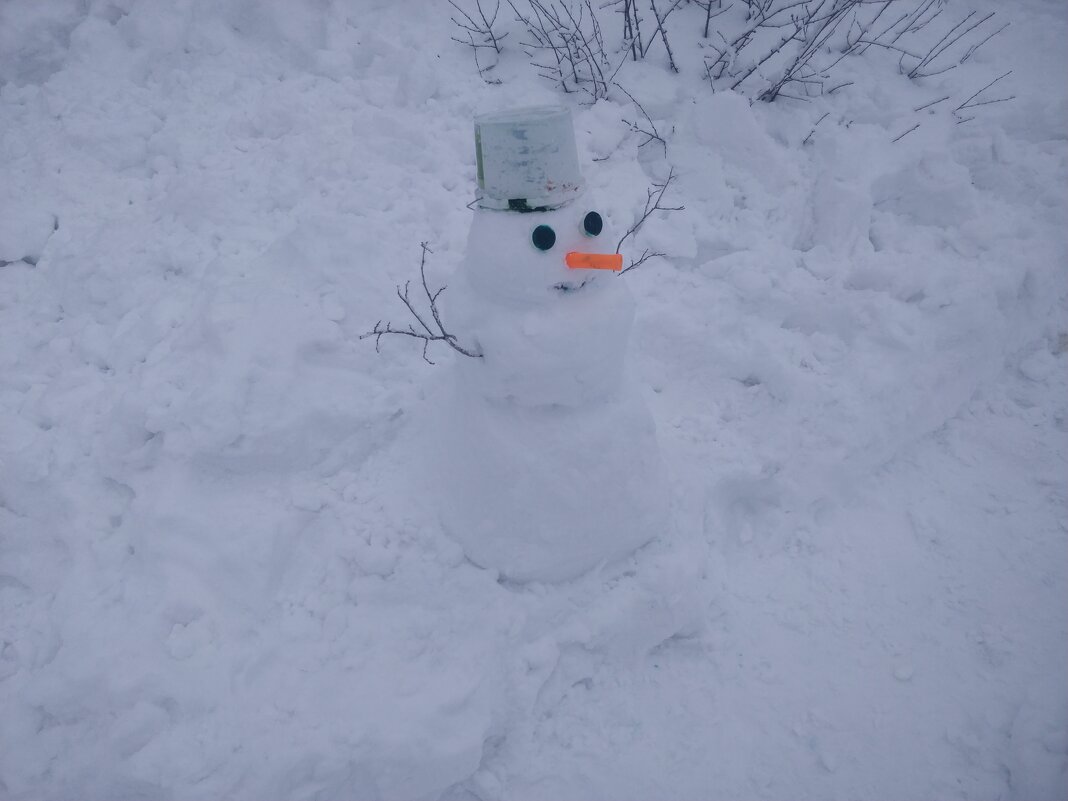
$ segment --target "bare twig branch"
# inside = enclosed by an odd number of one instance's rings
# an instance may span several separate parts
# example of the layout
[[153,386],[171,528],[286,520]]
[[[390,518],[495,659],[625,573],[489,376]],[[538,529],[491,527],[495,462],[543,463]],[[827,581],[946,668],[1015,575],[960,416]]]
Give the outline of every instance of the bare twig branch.
[[959,111],[992,102],[999,102],[1015,98],[1015,96],[1000,99],[993,101],[985,101],[977,103],[973,103],[982,93],[1012,73],[1011,69],[991,81],[973,94],[956,108],[955,111]]
[[673,54],[664,25],[668,16],[681,4],[682,0],[676,0],[665,14],[661,15],[657,9],[655,0],[650,0],[650,6],[656,21],[657,31],[664,44],[668,56],[670,69],[675,73],[679,72],[674,59]]
[[[952,65],[936,70],[929,69],[938,58],[957,42],[993,17],[996,12],[991,12],[957,32],[963,26],[978,13],[973,10],[947,31],[908,73],[908,78],[928,77],[946,72],[958,65]],[[966,59],[967,53],[957,63],[963,63]]]
[[499,35],[495,32],[493,27],[496,22],[500,7],[500,0],[496,0],[496,4],[491,17],[487,16],[480,0],[475,0],[476,12],[481,22],[477,21],[454,0],[449,0],[450,4],[462,18],[451,17],[452,22],[463,32],[463,38],[451,37],[453,41],[471,48],[478,73],[487,84],[501,84],[501,79],[492,80],[486,77],[485,73],[494,68],[495,64],[484,67],[479,58],[480,49],[492,50],[499,56],[506,33]]
[[802,146],[808,143],[813,135],[815,133],[816,129],[829,114],[831,112],[825,112],[817,121],[810,132],[806,136],[802,142]]
[[789,83],[798,81],[796,75],[803,74],[815,54],[824,47],[837,28],[846,17],[848,11],[856,6],[859,0],[833,0],[831,10],[821,18],[817,16],[826,4],[822,1],[811,16],[797,25],[804,45],[784,71],[779,79],[760,94],[760,99],[770,103],[782,93],[782,89]]
[[977,51],[987,42],[1005,30],[1011,23],[1007,22],[1003,25],[994,31],[977,43],[969,47],[965,53],[961,58],[959,63],[964,64]]
[[981,106],[1010,101],[1016,97],[1015,95],[1005,97],[997,98],[978,102],[974,102],[960,108],[975,108]]
[[637,6],[637,0],[623,0],[624,31],[623,38],[629,49],[633,61],[638,61],[644,52],[642,41],[640,25],[641,21]]
[[913,131],[920,127],[920,123],[918,123],[913,126],[898,136],[893,139],[892,142],[896,142],[900,140]]
[[[507,33],[498,36],[493,29],[500,7],[500,1],[497,0],[492,16],[488,18],[482,6],[482,0],[475,0],[476,9],[482,23],[478,22],[454,0],[448,0],[451,6],[462,16],[463,20],[452,17],[451,21],[469,34],[469,41],[453,40],[464,44],[468,44],[474,48],[491,47],[499,54],[501,50],[501,41],[507,37]],[[474,39],[475,34],[484,41],[476,43]]]
[[622,269],[618,275],[622,275],[640,266],[649,259],[656,257],[663,257],[667,254],[660,252],[656,252],[646,249],[638,259],[632,259],[628,266]]
[[[703,44],[712,51],[704,59],[705,77],[715,91],[721,84],[771,103],[780,97],[806,100],[819,94],[830,94],[852,84],[851,80],[832,83],[832,71],[843,59],[867,53],[872,47],[900,56],[899,70],[913,79],[939,75],[957,67],[1006,26],[984,35],[983,30],[993,15],[973,12],[958,20],[931,43],[920,47],[915,44],[920,34],[941,17],[944,0],[809,0],[745,0],[748,11],[745,23],[728,38],[719,30],[715,31],[722,43]],[[722,0],[694,0],[704,12],[706,23]],[[978,40],[961,52],[972,36]],[[909,7],[900,14],[895,10],[903,5]],[[706,38],[714,32],[709,23]],[[960,56],[948,61],[955,50]],[[773,37],[768,35],[781,28]]]
[[[705,9],[706,14],[703,32],[703,38],[707,39],[709,37],[710,21],[726,13],[733,7],[733,3],[729,3],[726,7],[723,7],[722,0],[707,0],[703,3],[699,0],[695,0],[696,4]],[[715,4],[716,11],[713,14],[713,4]]]
[[[673,207],[662,205],[662,201],[668,188],[676,177],[675,171],[672,167],[663,183],[654,183],[651,188],[647,190],[647,196],[642,213],[636,222],[626,231],[617,244],[615,252],[620,253],[623,245],[626,240],[636,235],[650,216],[655,212],[659,211],[667,213],[684,210],[684,206]],[[620,274],[624,273],[639,266],[647,260],[656,256],[666,255],[658,252],[650,252],[647,248],[638,259],[632,261]]]
[[914,108],[913,111],[916,112],[932,107],[937,104],[949,99],[950,95],[946,95],[935,100]]
[[626,59],[626,53],[613,68],[606,54],[601,28],[590,0],[525,0],[530,13],[522,12],[518,5],[523,0],[508,0],[517,20],[525,26],[528,39],[521,44],[539,75],[559,84],[562,90],[568,93],[577,91],[588,95],[591,102],[607,97],[611,81]]
[[395,293],[419,325],[418,329],[409,323],[406,328],[395,328],[391,322],[383,324],[381,320],[376,323],[371,331],[360,335],[360,339],[375,337],[376,352],[380,352],[380,341],[383,335],[400,335],[422,340],[423,344],[422,358],[429,364],[436,364],[427,356],[427,350],[431,342],[441,341],[459,353],[472,358],[482,358],[481,350],[465,348],[459,344],[456,337],[445,329],[437,304],[437,300],[446,288],[445,284],[433,292],[429,287],[425,273],[426,255],[431,252],[426,242],[421,242],[420,280],[428,301],[433,327],[427,321],[416,308],[409,294],[410,281],[406,281],[403,289],[398,285]]
[[627,124],[632,132],[643,134],[646,138],[643,142],[639,143],[638,148],[643,147],[653,141],[657,141],[662,145],[664,156],[667,157],[667,142],[660,134],[654,122],[639,101],[619,83],[612,84],[620,89],[635,105],[644,117],[648,125],[648,130],[642,127],[637,123],[624,119],[621,121]]

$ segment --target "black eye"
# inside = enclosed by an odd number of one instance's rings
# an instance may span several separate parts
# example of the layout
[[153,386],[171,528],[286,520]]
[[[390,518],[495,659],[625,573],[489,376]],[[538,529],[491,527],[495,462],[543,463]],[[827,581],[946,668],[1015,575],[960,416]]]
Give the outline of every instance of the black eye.
[[534,245],[540,250],[546,251],[552,248],[556,241],[556,235],[552,228],[547,225],[539,225],[533,230],[531,239]]
[[583,226],[586,233],[591,236],[596,236],[601,233],[603,226],[603,221],[600,215],[596,212],[591,211],[584,217]]

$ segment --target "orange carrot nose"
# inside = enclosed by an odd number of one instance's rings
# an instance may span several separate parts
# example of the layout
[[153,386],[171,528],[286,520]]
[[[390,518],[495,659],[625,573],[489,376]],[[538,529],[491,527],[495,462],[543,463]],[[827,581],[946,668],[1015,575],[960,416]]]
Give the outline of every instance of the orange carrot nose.
[[600,254],[577,252],[568,252],[565,257],[565,262],[570,269],[595,269],[617,271],[622,269],[623,258],[621,254]]

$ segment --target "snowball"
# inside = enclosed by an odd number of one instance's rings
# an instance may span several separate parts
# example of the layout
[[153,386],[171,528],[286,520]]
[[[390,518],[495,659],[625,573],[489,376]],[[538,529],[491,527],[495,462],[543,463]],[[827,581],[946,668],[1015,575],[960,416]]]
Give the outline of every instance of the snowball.
[[[603,277],[592,271],[569,269],[563,260],[568,251],[613,253],[616,240],[605,231],[595,237],[585,235],[582,222],[589,211],[603,212],[596,200],[587,195],[560,209],[533,213],[481,210],[475,212],[467,243],[467,249],[461,271],[471,290],[487,302],[511,308],[543,308],[556,302],[561,292],[554,287],[562,285],[574,286],[588,280]],[[555,235],[555,243],[548,251],[537,250],[532,241],[532,233],[537,226],[549,226]]]
[[580,288],[567,291],[552,290],[556,296],[546,306],[526,309],[479,302],[476,297],[459,326],[483,352],[483,360],[464,359],[457,365],[470,391],[487,398],[512,401],[524,405],[558,404],[572,406],[601,401],[616,391],[622,379],[626,347],[633,316],[633,302],[624,282],[613,276],[604,276]]
[[557,582],[573,578],[603,562],[618,559],[664,532],[667,519],[655,431],[651,415],[632,387],[626,387],[615,401],[568,409],[555,406],[529,407],[514,403],[475,402],[458,382],[437,410],[434,490],[446,532],[460,543],[469,559],[479,566],[494,568],[513,580]]

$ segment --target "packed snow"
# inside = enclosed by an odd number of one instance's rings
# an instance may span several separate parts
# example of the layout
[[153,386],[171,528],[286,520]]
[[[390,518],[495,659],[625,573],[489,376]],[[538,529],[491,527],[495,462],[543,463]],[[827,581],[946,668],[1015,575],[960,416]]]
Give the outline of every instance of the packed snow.
[[[530,69],[514,28],[488,83],[455,35],[450,4],[361,0],[5,0],[0,14],[0,799],[333,799],[1068,798],[1068,94],[1068,11],[1060,0],[946,0],[946,16],[994,10],[1013,23],[956,70],[917,82],[897,73],[897,55],[874,52],[836,67],[848,88],[812,99],[762,102],[708,85],[696,41],[705,10],[687,2],[669,18],[677,76],[660,48],[622,67],[606,100],[564,93]],[[496,233],[469,207],[477,183],[471,120],[479,113],[549,103],[571,108],[583,174],[613,240],[639,219],[648,188],[675,172],[665,203],[623,251],[666,253],[533,315],[491,268],[530,228],[519,214]],[[487,528],[465,516],[517,452],[554,481],[616,463],[618,472],[584,476],[605,520],[594,548],[552,545],[577,508],[494,495]],[[488,374],[454,351],[393,337],[361,339],[380,320],[406,321],[395,287],[418,282],[422,241],[445,321],[507,366]],[[508,309],[548,337],[559,364],[522,353]],[[1013,100],[982,106],[963,124],[948,109],[1010,69],[996,87]],[[665,140],[648,142],[621,120],[646,123],[636,99]],[[512,415],[491,399],[548,394]],[[664,483],[640,470],[655,447]],[[538,420],[538,402],[575,408]],[[604,10],[606,38],[619,37],[620,19]],[[583,337],[567,336],[581,309]]]

